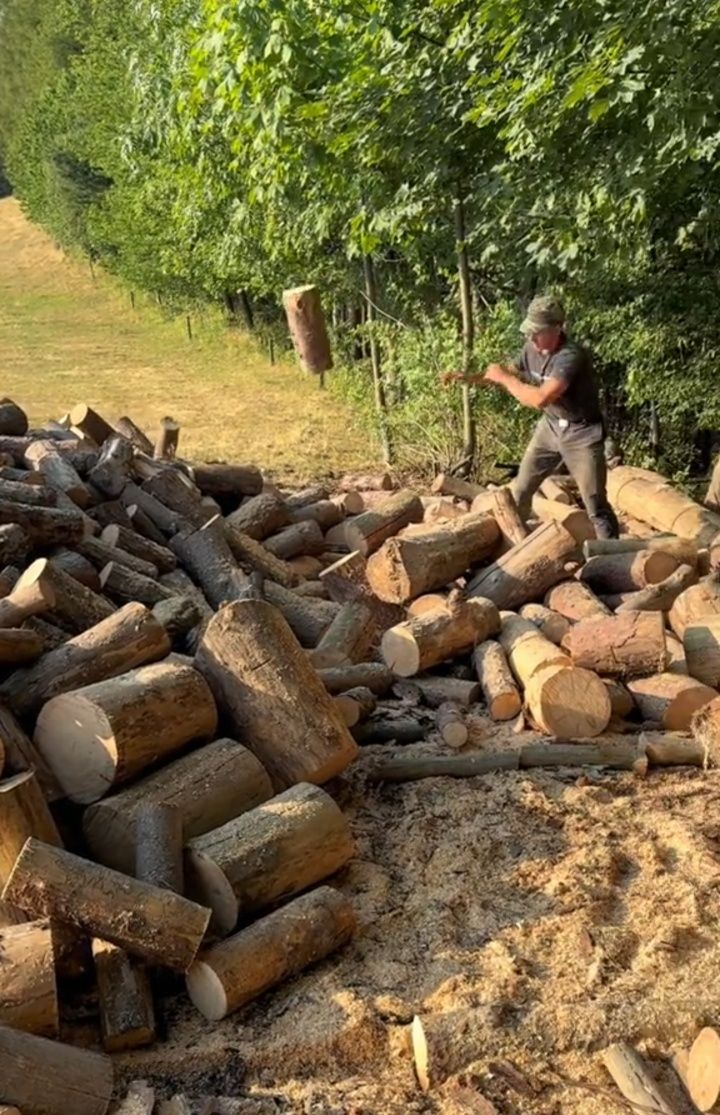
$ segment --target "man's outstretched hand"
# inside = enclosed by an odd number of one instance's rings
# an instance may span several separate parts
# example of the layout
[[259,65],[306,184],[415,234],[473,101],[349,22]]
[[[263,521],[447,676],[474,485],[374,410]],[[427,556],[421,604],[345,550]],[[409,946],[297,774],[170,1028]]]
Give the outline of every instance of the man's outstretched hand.
[[487,383],[501,384],[506,381],[508,374],[502,366],[496,363],[488,365],[482,380]]

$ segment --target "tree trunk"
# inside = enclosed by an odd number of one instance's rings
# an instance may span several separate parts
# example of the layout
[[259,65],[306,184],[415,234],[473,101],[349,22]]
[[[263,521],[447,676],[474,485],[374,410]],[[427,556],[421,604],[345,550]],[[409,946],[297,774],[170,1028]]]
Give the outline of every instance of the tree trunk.
[[273,582],[265,582],[264,593],[267,601],[278,609],[287,621],[292,631],[303,647],[315,648],[338,615],[341,608],[333,602],[300,595]]
[[192,466],[192,477],[196,485],[204,495],[219,499],[240,499],[247,496],[256,496],[262,491],[263,483],[262,473],[256,466],[248,465],[212,463]]
[[49,916],[74,925],[152,963],[183,971],[189,968],[201,943],[209,921],[210,911],[166,890],[154,887],[31,838],[26,842],[3,892],[3,900],[12,902],[36,917]]
[[[85,521],[80,509],[66,510],[65,508],[33,506],[0,499],[0,524],[11,525],[21,528],[33,548],[48,549],[58,545],[73,546],[85,536]],[[2,552],[2,560],[5,565],[18,556],[17,549],[20,536],[15,530],[12,535],[14,545],[12,553],[5,548]]]
[[201,586],[205,595],[212,606],[217,609],[224,604],[241,598],[247,590],[248,579],[239,567],[225,538],[222,521],[214,519],[201,528],[176,534],[171,540],[171,547],[176,555]]
[[[46,920],[39,920],[0,929],[0,1024],[45,1037],[57,1037],[59,1032],[59,1017],[55,970],[55,955],[51,923]],[[0,1095],[4,1091],[0,1083]]]
[[367,557],[380,547],[385,540],[395,535],[411,522],[420,523],[423,517],[423,507],[420,498],[415,492],[408,490],[401,490],[382,502],[373,510],[366,511],[339,524],[326,533],[326,543],[345,545],[351,551],[359,551],[363,556]]
[[648,676],[662,672],[666,668],[668,658],[665,641],[664,618],[660,612],[629,612],[622,615],[586,620],[572,626],[562,644],[575,665],[586,668],[604,676],[622,679]]
[[[135,860],[134,871],[135,877],[154,886],[184,895],[183,838],[183,814],[168,802],[144,802],[139,804],[135,814]],[[211,907],[210,903],[200,903]]]
[[169,756],[191,741],[211,737],[217,728],[217,713],[211,693],[203,677],[191,667],[158,663],[53,698],[44,705],[36,722],[35,741],[70,800],[86,804],[98,800],[114,786],[129,779],[159,759]]
[[144,664],[164,657],[170,650],[170,640],[164,628],[142,604],[135,603],[127,605],[98,624],[46,654],[30,669],[14,673],[0,688],[0,694],[18,715],[34,715],[46,701],[75,689],[115,677]]
[[249,565],[251,569],[287,588],[292,588],[297,585],[300,578],[293,565],[275,556],[263,545],[237,529],[225,519],[224,526],[225,537],[232,553],[237,562]]
[[387,666],[398,676],[409,677],[426,670],[452,656],[469,650],[477,643],[498,632],[500,621],[497,607],[489,600],[480,597],[450,605],[446,611],[432,612],[422,616],[414,617],[386,631],[381,640],[381,654]]
[[271,493],[262,492],[240,505],[237,510],[226,516],[225,523],[234,530],[238,530],[255,540],[261,541],[275,534],[290,523],[290,512],[284,500],[280,497]]
[[386,602],[402,604],[426,592],[441,588],[463,574],[473,565],[487,557],[495,550],[500,539],[500,531],[495,519],[488,516],[469,514],[444,527],[428,531],[422,535],[388,539],[369,559],[367,565],[367,578],[375,594]]
[[0,1079],[2,1083],[2,1096],[8,1103],[17,1105],[24,1115],[106,1115],[113,1091],[113,1066],[110,1057],[0,1025]]
[[374,325],[376,320],[378,299],[374,263],[371,255],[366,254],[363,259],[363,263],[366,303],[366,320],[369,326],[370,361],[371,365],[378,432],[378,437],[385,463],[392,462],[392,452],[388,424],[388,410],[380,352]]
[[119,1052],[152,1044],[155,1039],[155,1018],[153,1000],[147,970],[139,963],[131,959],[123,949],[100,939],[94,939],[92,946],[98,994],[98,1001],[103,1048],[109,1053]]
[[561,615],[573,623],[595,617],[605,617],[611,615],[610,609],[597,598],[588,586],[576,580],[570,580],[559,584],[552,588],[546,593],[544,602],[547,607]]
[[675,558],[661,551],[640,551],[593,557],[582,568],[579,575],[580,582],[588,584],[595,591],[614,593],[632,592],[663,581],[677,570],[679,564]]
[[127,566],[111,560],[102,569],[100,575],[101,586],[110,598],[122,604],[139,602],[151,607],[161,601],[172,599],[176,594],[157,580],[141,574]]
[[391,687],[393,678],[391,672],[384,664],[376,662],[348,664],[337,667],[317,669],[318,676],[329,694],[338,694],[357,687],[366,687],[379,696],[385,694]]
[[474,361],[474,344],[475,334],[472,301],[472,286],[466,240],[466,227],[464,203],[461,197],[457,197],[454,202],[454,218],[458,272],[459,293],[462,323],[462,371],[464,378],[462,385],[463,423],[463,463],[467,462],[466,473],[472,472],[476,448],[476,433],[468,377],[472,373]]
[[621,594],[616,605],[617,612],[648,611],[669,612],[678,596],[697,580],[697,574],[694,568],[687,564],[679,566],[675,572],[662,581],[635,592]]
[[267,550],[276,557],[286,561],[296,556],[307,554],[316,555],[322,553],[325,548],[325,539],[319,525],[313,520],[292,524],[264,540],[264,545]]
[[677,637],[682,639],[687,626],[698,620],[702,620],[712,615],[720,615],[720,581],[711,575],[700,582],[687,588],[677,597],[669,611],[668,618],[670,626]]
[[716,691],[690,677],[665,672],[649,677],[628,682],[628,687],[639,709],[643,720],[662,724],[668,731],[688,731],[694,713],[715,699],[718,695]]
[[318,288],[312,284],[283,291],[283,304],[295,350],[303,370],[317,374],[321,374],[331,369],[333,365],[328,336]]
[[351,940],[356,927],[354,912],[347,899],[333,888],[322,886],[294,900],[225,941],[202,952],[187,975],[187,991],[194,1005],[209,1021],[218,1021],[277,984],[296,975],[306,967],[322,959]]
[[525,605],[520,609],[519,613],[522,618],[530,620],[548,640],[559,646],[571,628],[570,621],[566,617],[544,605],[531,603]]
[[115,499],[119,497],[130,478],[131,469],[134,453],[132,445],[122,436],[115,434],[106,440],[99,456],[97,464],[89,471],[88,478],[92,485],[110,499]]
[[595,532],[587,512],[579,507],[546,499],[539,495],[534,495],[532,502],[532,509],[535,516],[543,522],[554,521],[562,524],[573,537],[577,543],[581,544],[595,537]]
[[488,640],[475,647],[473,654],[473,661],[490,716],[497,721],[505,721],[515,719],[521,711],[522,703],[518,689],[514,681],[504,652],[499,643],[493,640]]
[[[177,560],[174,553],[168,548],[145,537],[133,530],[117,524],[110,524],[103,529],[100,536],[100,545],[124,555],[120,560],[123,564],[130,565],[128,557],[134,558],[136,562],[141,562],[146,569],[151,566],[163,573],[171,572],[177,567]],[[130,566],[141,572],[140,566]]]
[[552,521],[539,527],[495,562],[477,574],[468,584],[467,591],[470,596],[490,599],[500,608],[513,608],[536,599],[567,575],[565,568],[576,552],[577,545],[574,539],[562,525]]
[[185,841],[221,826],[235,817],[252,809],[272,796],[270,779],[259,760],[246,748],[234,740],[223,738],[206,745],[172,762],[128,787],[88,808],[83,819],[85,838],[95,858],[107,866],[129,874],[133,872],[136,858],[136,816],[144,805],[171,805],[181,817]]
[[367,653],[375,640],[377,632],[370,610],[360,601],[343,604],[323,634],[310,657],[315,668],[341,666],[346,662],[359,662],[366,659]]
[[88,405],[81,403],[72,408],[69,415],[71,428],[83,438],[87,438],[98,446],[102,446],[106,439],[112,436],[115,432],[112,426]]
[[356,754],[356,747],[319,678],[306,658],[281,613],[266,601],[245,600],[223,608],[208,624],[196,657],[198,667],[206,677],[227,718],[250,748],[264,764],[277,788],[283,788],[298,781],[321,783],[343,770]]
[[720,531],[720,516],[700,506],[678,490],[671,487],[663,477],[645,470],[626,467],[617,467],[608,472],[608,495],[616,510],[640,520],[660,531],[668,532],[693,541],[699,546],[709,546]]
[[301,783],[220,828],[194,838],[187,844],[186,859],[189,896],[195,901],[212,909],[211,929],[224,936],[233,931],[239,919],[249,920],[260,911],[310,887],[340,870],[354,854],[354,847],[348,822],[332,798],[317,786]]
[[151,455],[153,451],[153,445],[151,441],[143,431],[135,424],[131,418],[123,415],[115,424],[115,428],[118,433],[125,438],[136,448],[147,455]]
[[25,462],[30,469],[40,472],[48,486],[66,494],[79,508],[90,506],[91,498],[89,490],[66,455],[59,452],[55,443],[48,440],[35,440],[28,448],[25,454]]
[[670,1100],[661,1086],[657,1083],[636,1051],[626,1043],[618,1043],[608,1047],[603,1054],[603,1061],[619,1090],[634,1110],[651,1112],[655,1115],[682,1115],[681,1107]]
[[465,746],[468,740],[469,734],[462,711],[457,705],[451,702],[446,702],[439,707],[436,714],[436,728],[444,744],[454,750],[458,750]]

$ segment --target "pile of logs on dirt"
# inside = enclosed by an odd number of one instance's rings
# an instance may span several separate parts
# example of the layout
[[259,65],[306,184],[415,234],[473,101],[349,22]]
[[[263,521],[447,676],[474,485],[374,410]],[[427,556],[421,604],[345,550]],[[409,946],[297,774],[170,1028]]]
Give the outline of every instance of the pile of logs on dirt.
[[[167,418],[155,443],[127,417],[112,425],[85,404],[43,430],[28,430],[23,410],[6,400],[0,407],[0,1098],[28,1115],[104,1115],[113,1091],[112,1053],[154,1041],[157,968],[183,972],[191,1001],[208,1020],[218,1020],[347,943],[356,929],[352,904],[328,882],[354,855],[350,825],[324,785],[344,771],[365,743],[413,743],[435,733],[437,755],[394,754],[369,772],[381,780],[585,764],[635,770],[679,764],[712,765],[720,744],[720,589],[712,548],[720,520],[648,474],[626,469],[612,489],[617,507],[648,525],[615,542],[598,542],[567,481],[553,477],[535,501],[536,526],[522,524],[508,489],[487,490],[451,477],[438,477],[429,496],[398,486],[385,474],[284,492],[252,465],[188,464],[177,457],[179,426]],[[102,1053],[58,1043],[62,999],[74,980],[94,973]],[[539,730],[548,739],[494,750],[450,754],[471,745],[479,711],[486,719]]]

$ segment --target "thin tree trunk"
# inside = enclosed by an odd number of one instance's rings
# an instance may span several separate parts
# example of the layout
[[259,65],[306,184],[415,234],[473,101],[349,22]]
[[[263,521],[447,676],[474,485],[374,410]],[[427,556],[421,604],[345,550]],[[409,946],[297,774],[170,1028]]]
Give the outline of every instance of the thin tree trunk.
[[466,230],[464,201],[459,197],[454,202],[455,229],[457,246],[459,288],[462,320],[462,340],[463,344],[462,363],[462,373],[466,377],[462,384],[463,420],[463,462],[468,473],[471,471],[476,451],[476,434],[470,394],[470,386],[466,379],[472,371],[474,348],[474,322],[472,304],[472,291],[468,256],[465,238]]
[[387,427],[387,404],[382,374],[381,359],[376,337],[372,327],[376,319],[377,292],[373,260],[370,255],[365,255],[364,260],[365,292],[367,297],[366,314],[366,320],[371,327],[369,341],[375,400],[378,422],[378,427],[384,461],[389,464],[392,456],[389,435]]
[[254,328],[254,314],[252,304],[246,289],[240,289],[237,295],[247,330],[251,332]]

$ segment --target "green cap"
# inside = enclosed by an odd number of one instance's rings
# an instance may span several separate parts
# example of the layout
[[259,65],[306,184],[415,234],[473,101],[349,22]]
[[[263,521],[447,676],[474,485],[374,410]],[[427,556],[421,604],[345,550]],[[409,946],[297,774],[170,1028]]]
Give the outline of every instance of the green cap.
[[551,328],[562,327],[565,323],[565,312],[562,303],[552,296],[542,295],[534,298],[529,305],[526,316],[521,326],[521,332],[525,335],[530,335]]

